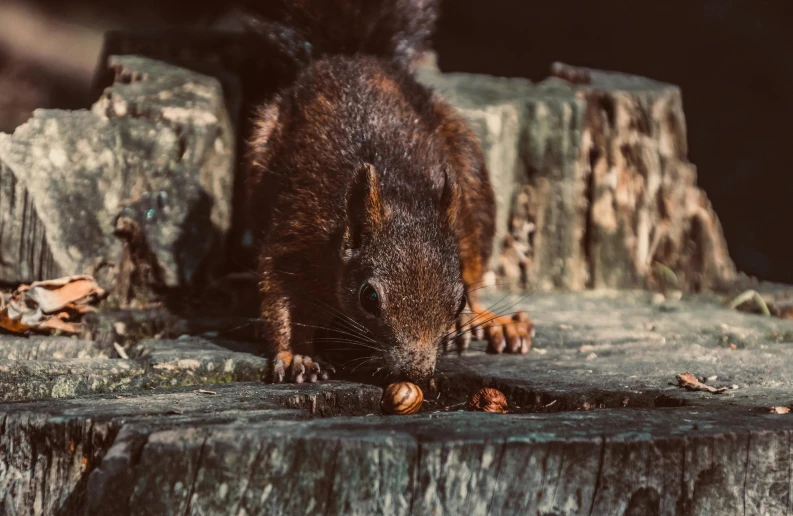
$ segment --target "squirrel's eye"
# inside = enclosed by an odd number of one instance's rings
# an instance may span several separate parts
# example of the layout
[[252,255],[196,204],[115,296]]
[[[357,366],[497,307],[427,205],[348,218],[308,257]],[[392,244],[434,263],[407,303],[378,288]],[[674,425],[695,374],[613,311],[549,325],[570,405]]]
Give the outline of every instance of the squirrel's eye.
[[466,298],[464,295],[461,300],[458,308],[456,313],[456,317],[460,317],[459,316],[465,308],[466,306]]
[[373,315],[379,315],[380,301],[379,296],[374,287],[371,284],[367,283],[362,286],[359,296],[362,308]]

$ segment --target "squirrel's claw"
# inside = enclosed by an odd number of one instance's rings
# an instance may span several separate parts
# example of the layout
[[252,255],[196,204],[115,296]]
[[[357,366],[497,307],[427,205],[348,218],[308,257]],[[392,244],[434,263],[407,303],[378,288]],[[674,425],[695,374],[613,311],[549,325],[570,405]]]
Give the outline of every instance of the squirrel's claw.
[[273,373],[273,379],[274,383],[284,383],[288,377],[290,383],[314,383],[320,380],[324,381],[329,379],[331,373],[335,373],[335,369],[331,366],[320,362],[305,355],[293,355],[289,353],[279,353],[274,360]]
[[487,322],[483,324],[484,330],[484,336],[488,343],[488,351],[494,353],[499,354],[505,352],[511,353],[526,354],[529,350],[531,346],[531,340],[534,334],[533,326],[527,314],[521,311],[511,316],[506,316],[496,317],[495,315],[486,318]]
[[279,357],[274,358],[273,371],[273,383],[283,383],[285,379],[287,366],[285,360]]
[[[460,315],[456,323],[456,336],[454,340],[459,352],[465,351],[471,339],[488,341],[488,352],[499,354],[504,352],[526,354],[531,346],[531,339],[534,333],[533,326],[526,312],[519,312],[511,316],[497,316],[485,310],[476,310],[472,313]],[[448,340],[446,344],[446,351],[450,351],[452,347],[452,341]]]

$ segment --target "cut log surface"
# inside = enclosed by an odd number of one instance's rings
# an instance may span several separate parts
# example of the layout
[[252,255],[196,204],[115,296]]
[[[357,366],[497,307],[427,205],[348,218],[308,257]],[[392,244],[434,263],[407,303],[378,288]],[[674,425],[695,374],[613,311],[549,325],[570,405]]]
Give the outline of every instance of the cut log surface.
[[[0,338],[0,387],[7,402],[0,405],[0,514],[472,514],[792,514],[791,414],[771,414],[770,407],[793,404],[793,322],[728,310],[703,295],[661,301],[644,292],[537,294],[521,302],[538,324],[531,353],[519,356],[485,354],[480,343],[461,355],[447,354],[440,360],[438,394],[426,393],[423,411],[413,416],[382,416],[379,409],[381,386],[337,380],[310,385],[272,385],[259,382],[268,360],[195,335],[175,339],[129,338],[125,343],[129,359],[117,358],[104,340]],[[507,395],[509,414],[465,412],[463,402],[483,386],[495,387]],[[688,391],[676,385],[675,375],[690,372],[713,387],[730,387],[721,394]],[[492,297],[487,301],[507,305],[520,299]]]

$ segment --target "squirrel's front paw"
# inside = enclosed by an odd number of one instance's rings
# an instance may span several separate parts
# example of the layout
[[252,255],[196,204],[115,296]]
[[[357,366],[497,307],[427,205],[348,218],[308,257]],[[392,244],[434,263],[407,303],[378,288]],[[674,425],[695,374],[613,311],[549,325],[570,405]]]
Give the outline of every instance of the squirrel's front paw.
[[[460,315],[457,321],[457,334],[454,340],[459,351],[466,349],[471,338],[478,340],[487,340],[488,350],[492,353],[517,353],[526,354],[531,346],[531,339],[534,335],[534,327],[526,312],[518,312],[512,315],[499,316],[486,310],[475,310],[470,313]],[[447,341],[445,350],[449,351],[452,341]]]
[[461,315],[457,324],[458,332],[456,342],[459,350],[465,349],[472,335],[478,340],[485,339],[488,343],[488,351],[496,353],[508,352],[526,354],[531,346],[531,340],[534,334],[532,322],[526,313],[522,311],[512,315],[499,316],[486,310],[476,310],[469,314]]
[[328,364],[321,365],[319,361],[313,359],[306,355],[294,355],[288,352],[282,352],[277,354],[274,360],[273,371],[273,379],[274,383],[282,383],[286,382],[295,383],[314,383],[320,380],[329,380],[330,374],[335,372],[334,368]]
[[504,352],[524,354],[528,352],[531,346],[531,340],[534,335],[533,325],[526,312],[521,311],[509,316],[502,316],[493,318],[484,324],[485,330],[485,338],[488,343],[488,351],[495,353],[500,353]]

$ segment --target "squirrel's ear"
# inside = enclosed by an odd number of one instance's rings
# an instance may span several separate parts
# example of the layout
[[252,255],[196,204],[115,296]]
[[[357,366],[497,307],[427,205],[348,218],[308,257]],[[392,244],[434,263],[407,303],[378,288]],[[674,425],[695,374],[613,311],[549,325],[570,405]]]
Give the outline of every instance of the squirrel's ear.
[[446,221],[451,228],[457,227],[456,226],[460,202],[460,189],[450,168],[447,165],[443,170],[443,174],[444,182],[440,199],[440,214],[444,216]]
[[375,231],[385,223],[389,213],[388,209],[384,204],[376,171],[373,165],[367,163],[358,170],[353,184],[348,195],[348,221],[347,234],[345,239],[348,248],[359,248],[361,235],[364,230]]

